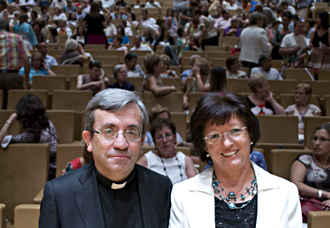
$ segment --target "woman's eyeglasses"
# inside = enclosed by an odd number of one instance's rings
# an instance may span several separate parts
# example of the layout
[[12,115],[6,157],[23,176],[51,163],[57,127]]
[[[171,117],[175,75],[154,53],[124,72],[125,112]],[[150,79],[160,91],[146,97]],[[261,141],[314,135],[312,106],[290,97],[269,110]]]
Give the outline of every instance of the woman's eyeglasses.
[[157,141],[155,142],[159,142],[163,141],[163,140],[165,136],[166,140],[171,140],[172,139],[174,134],[172,133],[167,133],[164,135],[160,135],[156,136],[155,140]]
[[330,139],[329,138],[319,137],[321,138],[315,137],[311,137],[311,140],[313,140],[313,142],[317,142],[319,139],[321,143],[322,141],[322,143],[328,141],[330,141]]
[[248,127],[243,127],[241,128],[236,128],[232,129],[229,131],[222,134],[218,132],[213,132],[209,134],[205,137],[202,139],[209,144],[216,144],[220,142],[224,135],[225,134],[232,140],[242,135],[244,130],[245,129]]

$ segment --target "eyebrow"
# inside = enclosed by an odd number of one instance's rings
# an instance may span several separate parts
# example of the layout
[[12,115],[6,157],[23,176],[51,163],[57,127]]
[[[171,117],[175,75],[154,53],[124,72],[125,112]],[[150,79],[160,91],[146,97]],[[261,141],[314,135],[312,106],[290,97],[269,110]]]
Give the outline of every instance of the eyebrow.
[[[106,127],[116,127],[116,125],[111,123],[105,123],[101,125],[101,128]],[[128,124],[128,128],[139,128],[139,125],[134,124],[130,124],[129,126]]]

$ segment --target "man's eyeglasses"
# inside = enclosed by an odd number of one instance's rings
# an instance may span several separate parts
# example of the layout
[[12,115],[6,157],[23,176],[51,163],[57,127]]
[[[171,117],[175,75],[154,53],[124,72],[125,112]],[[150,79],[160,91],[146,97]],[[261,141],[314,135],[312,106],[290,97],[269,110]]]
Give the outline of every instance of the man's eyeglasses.
[[99,131],[92,130],[91,132],[95,133],[100,134],[101,138],[106,141],[111,141],[115,140],[118,136],[119,134],[123,134],[124,138],[128,141],[135,142],[139,140],[141,136],[141,132],[140,132],[137,130],[127,130],[126,132],[122,133],[117,133],[119,132],[115,130],[110,128],[106,128]]
[[165,136],[166,140],[171,140],[172,139],[174,134],[172,133],[167,133],[164,135],[160,135],[156,136],[155,140],[157,141],[155,142],[159,142],[163,141],[163,140]]
[[317,142],[319,139],[321,143],[322,141],[322,143],[328,141],[330,141],[330,139],[329,138],[319,137],[321,138],[316,137],[312,137],[310,138],[314,141],[312,142]]
[[248,127],[244,127],[240,128],[236,128],[232,129],[231,130],[222,134],[218,132],[213,132],[209,134],[205,137],[202,139],[209,144],[216,144],[220,142],[223,137],[224,134],[226,134],[230,139],[234,139],[242,135],[244,130],[245,129]]

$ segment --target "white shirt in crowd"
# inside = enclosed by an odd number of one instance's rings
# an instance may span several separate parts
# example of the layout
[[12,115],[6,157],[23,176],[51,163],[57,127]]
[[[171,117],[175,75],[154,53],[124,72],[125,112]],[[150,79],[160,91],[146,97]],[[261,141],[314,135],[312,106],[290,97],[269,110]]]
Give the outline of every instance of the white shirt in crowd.
[[91,7],[92,6],[88,5],[83,9],[82,13],[87,14],[91,13],[90,12],[90,9]]
[[115,2],[114,0],[101,0],[102,2],[102,7],[106,8],[110,8]]
[[145,6],[146,10],[148,8],[160,8],[161,9],[162,8],[160,4],[157,2],[155,0],[153,4],[149,3],[151,2],[146,2]]
[[219,18],[215,20],[214,28],[219,29],[225,29],[231,25],[231,18],[230,18],[227,20],[226,20],[222,17]]
[[153,29],[153,30],[157,30],[159,26],[156,24],[156,20],[154,18],[150,18],[150,17],[146,20],[141,20],[141,26],[144,27],[149,27]]
[[107,26],[104,30],[105,35],[108,36],[112,36],[117,35],[117,33],[116,26],[114,24],[110,23],[111,24]]
[[152,51],[150,52],[154,53],[150,46],[146,44],[140,44],[140,47],[139,48],[133,47],[129,50],[132,51],[137,50],[146,51]]
[[232,5],[228,4],[226,6],[227,11],[228,10],[237,10],[238,6],[235,4]]
[[50,6],[51,8],[58,7],[61,9],[63,9],[66,5],[67,7],[67,3],[66,0],[58,1],[60,0],[53,0]]
[[62,20],[67,21],[67,17],[65,13],[61,13],[61,14],[57,16],[58,15],[54,15],[53,17],[53,20]]
[[[69,39],[72,35],[72,31],[71,28],[67,27],[65,27],[65,30],[68,37]],[[57,28],[57,32],[61,31],[60,30],[60,28]]]
[[253,75],[259,73],[263,74],[267,76],[267,80],[283,80],[282,76],[280,74],[277,69],[273,68],[269,68],[271,69],[269,71],[265,71],[262,67],[253,67],[251,71],[251,75]]

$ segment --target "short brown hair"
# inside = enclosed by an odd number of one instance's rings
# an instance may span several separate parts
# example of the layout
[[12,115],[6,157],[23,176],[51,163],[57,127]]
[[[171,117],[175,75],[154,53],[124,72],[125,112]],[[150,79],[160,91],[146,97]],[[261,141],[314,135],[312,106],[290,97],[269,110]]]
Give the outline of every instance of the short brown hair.
[[228,57],[226,61],[226,65],[229,71],[231,68],[230,66],[234,63],[234,62],[238,60],[238,58],[233,56],[232,57]]
[[160,54],[160,59],[164,64],[165,66],[166,64],[168,70],[170,63],[170,57],[168,55],[162,54],[161,56]]
[[299,83],[296,87],[296,89],[301,88],[303,88],[304,89],[306,94],[308,94],[312,95],[312,88],[309,84],[305,83]]
[[196,59],[194,64],[199,67],[202,74],[205,75],[209,75],[210,73],[210,66],[207,60],[203,58],[199,58],[197,59]]
[[151,109],[149,113],[149,122],[152,123],[157,117],[159,115],[162,113],[166,112],[168,115],[170,119],[171,117],[171,115],[167,107],[164,107],[158,104],[151,108]]
[[143,60],[145,68],[146,68],[147,72],[147,74],[153,74],[154,72],[154,66],[157,66],[158,64],[161,60],[159,55],[155,54],[147,54],[144,58]]
[[257,92],[257,90],[255,89],[262,87],[264,82],[268,80],[267,79],[266,75],[259,73],[252,75],[250,79],[249,80],[248,84],[250,89],[253,93]]

